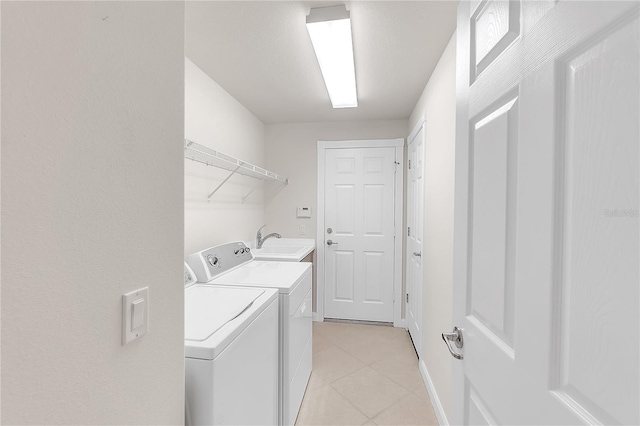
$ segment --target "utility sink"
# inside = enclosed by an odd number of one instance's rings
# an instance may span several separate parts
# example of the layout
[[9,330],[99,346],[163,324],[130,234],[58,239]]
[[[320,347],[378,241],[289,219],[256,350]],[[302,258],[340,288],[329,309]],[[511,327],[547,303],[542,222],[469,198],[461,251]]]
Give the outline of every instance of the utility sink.
[[266,241],[261,249],[255,248],[255,244],[251,244],[253,256],[257,260],[291,261],[295,262],[299,262],[315,249],[315,240],[308,239],[283,238],[279,239],[271,238]]
[[263,246],[263,248],[259,249],[254,249],[254,254],[257,252],[264,254],[271,254],[292,255],[297,255],[301,252],[305,251],[308,248],[304,246],[266,246],[268,247]]

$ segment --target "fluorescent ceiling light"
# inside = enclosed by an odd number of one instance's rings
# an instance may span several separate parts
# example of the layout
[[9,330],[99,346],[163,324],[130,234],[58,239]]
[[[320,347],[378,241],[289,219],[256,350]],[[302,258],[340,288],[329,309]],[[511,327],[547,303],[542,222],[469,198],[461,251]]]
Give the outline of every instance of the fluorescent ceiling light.
[[333,108],[342,108],[357,107],[357,97],[350,18],[350,14],[345,5],[317,8],[312,8],[306,20],[308,30],[332,104]]

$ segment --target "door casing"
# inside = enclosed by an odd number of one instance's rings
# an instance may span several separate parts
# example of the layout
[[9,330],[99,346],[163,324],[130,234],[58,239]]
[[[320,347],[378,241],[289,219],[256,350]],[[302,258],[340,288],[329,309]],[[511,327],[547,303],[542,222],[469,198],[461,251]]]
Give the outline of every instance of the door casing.
[[[420,241],[422,241],[422,255],[419,282],[415,284],[419,289],[415,294],[408,296],[415,298],[417,316],[421,321],[415,337],[412,333],[411,335],[409,312],[409,304],[407,301],[407,293],[409,293],[410,265],[412,253],[410,253],[410,239],[406,239],[405,275],[405,315],[406,327],[410,334],[419,357],[422,357],[422,336],[423,332],[422,325],[423,292],[425,255],[424,248],[424,212],[425,208],[424,185],[423,190],[420,207],[422,214],[418,215],[422,220],[422,225],[419,230],[411,229],[412,235],[416,232],[420,232]],[[407,156],[410,157],[410,152],[409,145],[421,130],[423,131],[422,142],[423,147],[422,164],[422,178],[424,183],[424,173],[426,146],[426,119],[422,116],[412,131],[407,139]],[[410,193],[409,170],[407,170],[407,206],[410,205],[409,199]],[[409,216],[407,216],[407,222],[409,222]],[[406,222],[406,226],[411,225]],[[409,215],[409,210],[406,214]]]
[[317,285],[316,315],[314,319],[320,322],[324,321],[325,278],[324,274],[325,260],[325,238],[324,225],[325,217],[324,213],[325,201],[324,181],[325,177],[325,149],[377,148],[388,147],[395,147],[397,161],[395,179],[395,189],[394,224],[395,229],[394,248],[394,318],[393,323],[395,327],[405,327],[405,323],[402,318],[402,302],[403,288],[402,284],[404,232],[402,232],[403,226],[403,170],[404,164],[403,155],[405,142],[403,138],[395,139],[357,140],[331,141],[317,141],[317,231],[316,235]]

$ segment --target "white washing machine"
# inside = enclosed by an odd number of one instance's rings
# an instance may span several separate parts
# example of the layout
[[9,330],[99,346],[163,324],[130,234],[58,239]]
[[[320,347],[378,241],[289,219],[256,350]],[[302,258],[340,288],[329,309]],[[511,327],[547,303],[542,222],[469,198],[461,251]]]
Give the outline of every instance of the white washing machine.
[[263,261],[254,260],[249,248],[243,242],[234,242],[210,248],[189,256],[189,264],[194,270],[199,282],[218,285],[237,286],[266,289],[275,288],[279,293],[279,346],[280,354],[278,375],[279,379],[279,425],[294,425],[311,372],[312,364],[312,307],[311,292],[312,276],[310,263]]
[[279,361],[278,332],[279,323],[278,292],[274,289],[215,286],[195,284],[185,287],[185,357],[186,423],[190,425],[273,425],[278,421],[279,409],[278,400],[279,394],[277,370]]

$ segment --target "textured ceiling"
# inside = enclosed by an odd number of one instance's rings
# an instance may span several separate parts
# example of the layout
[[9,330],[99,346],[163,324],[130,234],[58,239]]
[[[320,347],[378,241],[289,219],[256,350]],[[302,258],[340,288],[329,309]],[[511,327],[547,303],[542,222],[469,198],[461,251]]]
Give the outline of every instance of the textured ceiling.
[[[408,118],[425,86],[439,58],[455,29],[457,1],[355,1],[337,2],[311,1],[260,1],[256,2],[234,1],[211,1],[207,2],[186,2],[186,56],[265,123],[285,123],[350,120],[401,119]],[[349,109],[332,109],[306,28],[305,19],[311,7],[341,4],[346,4],[351,14],[359,107]]]

